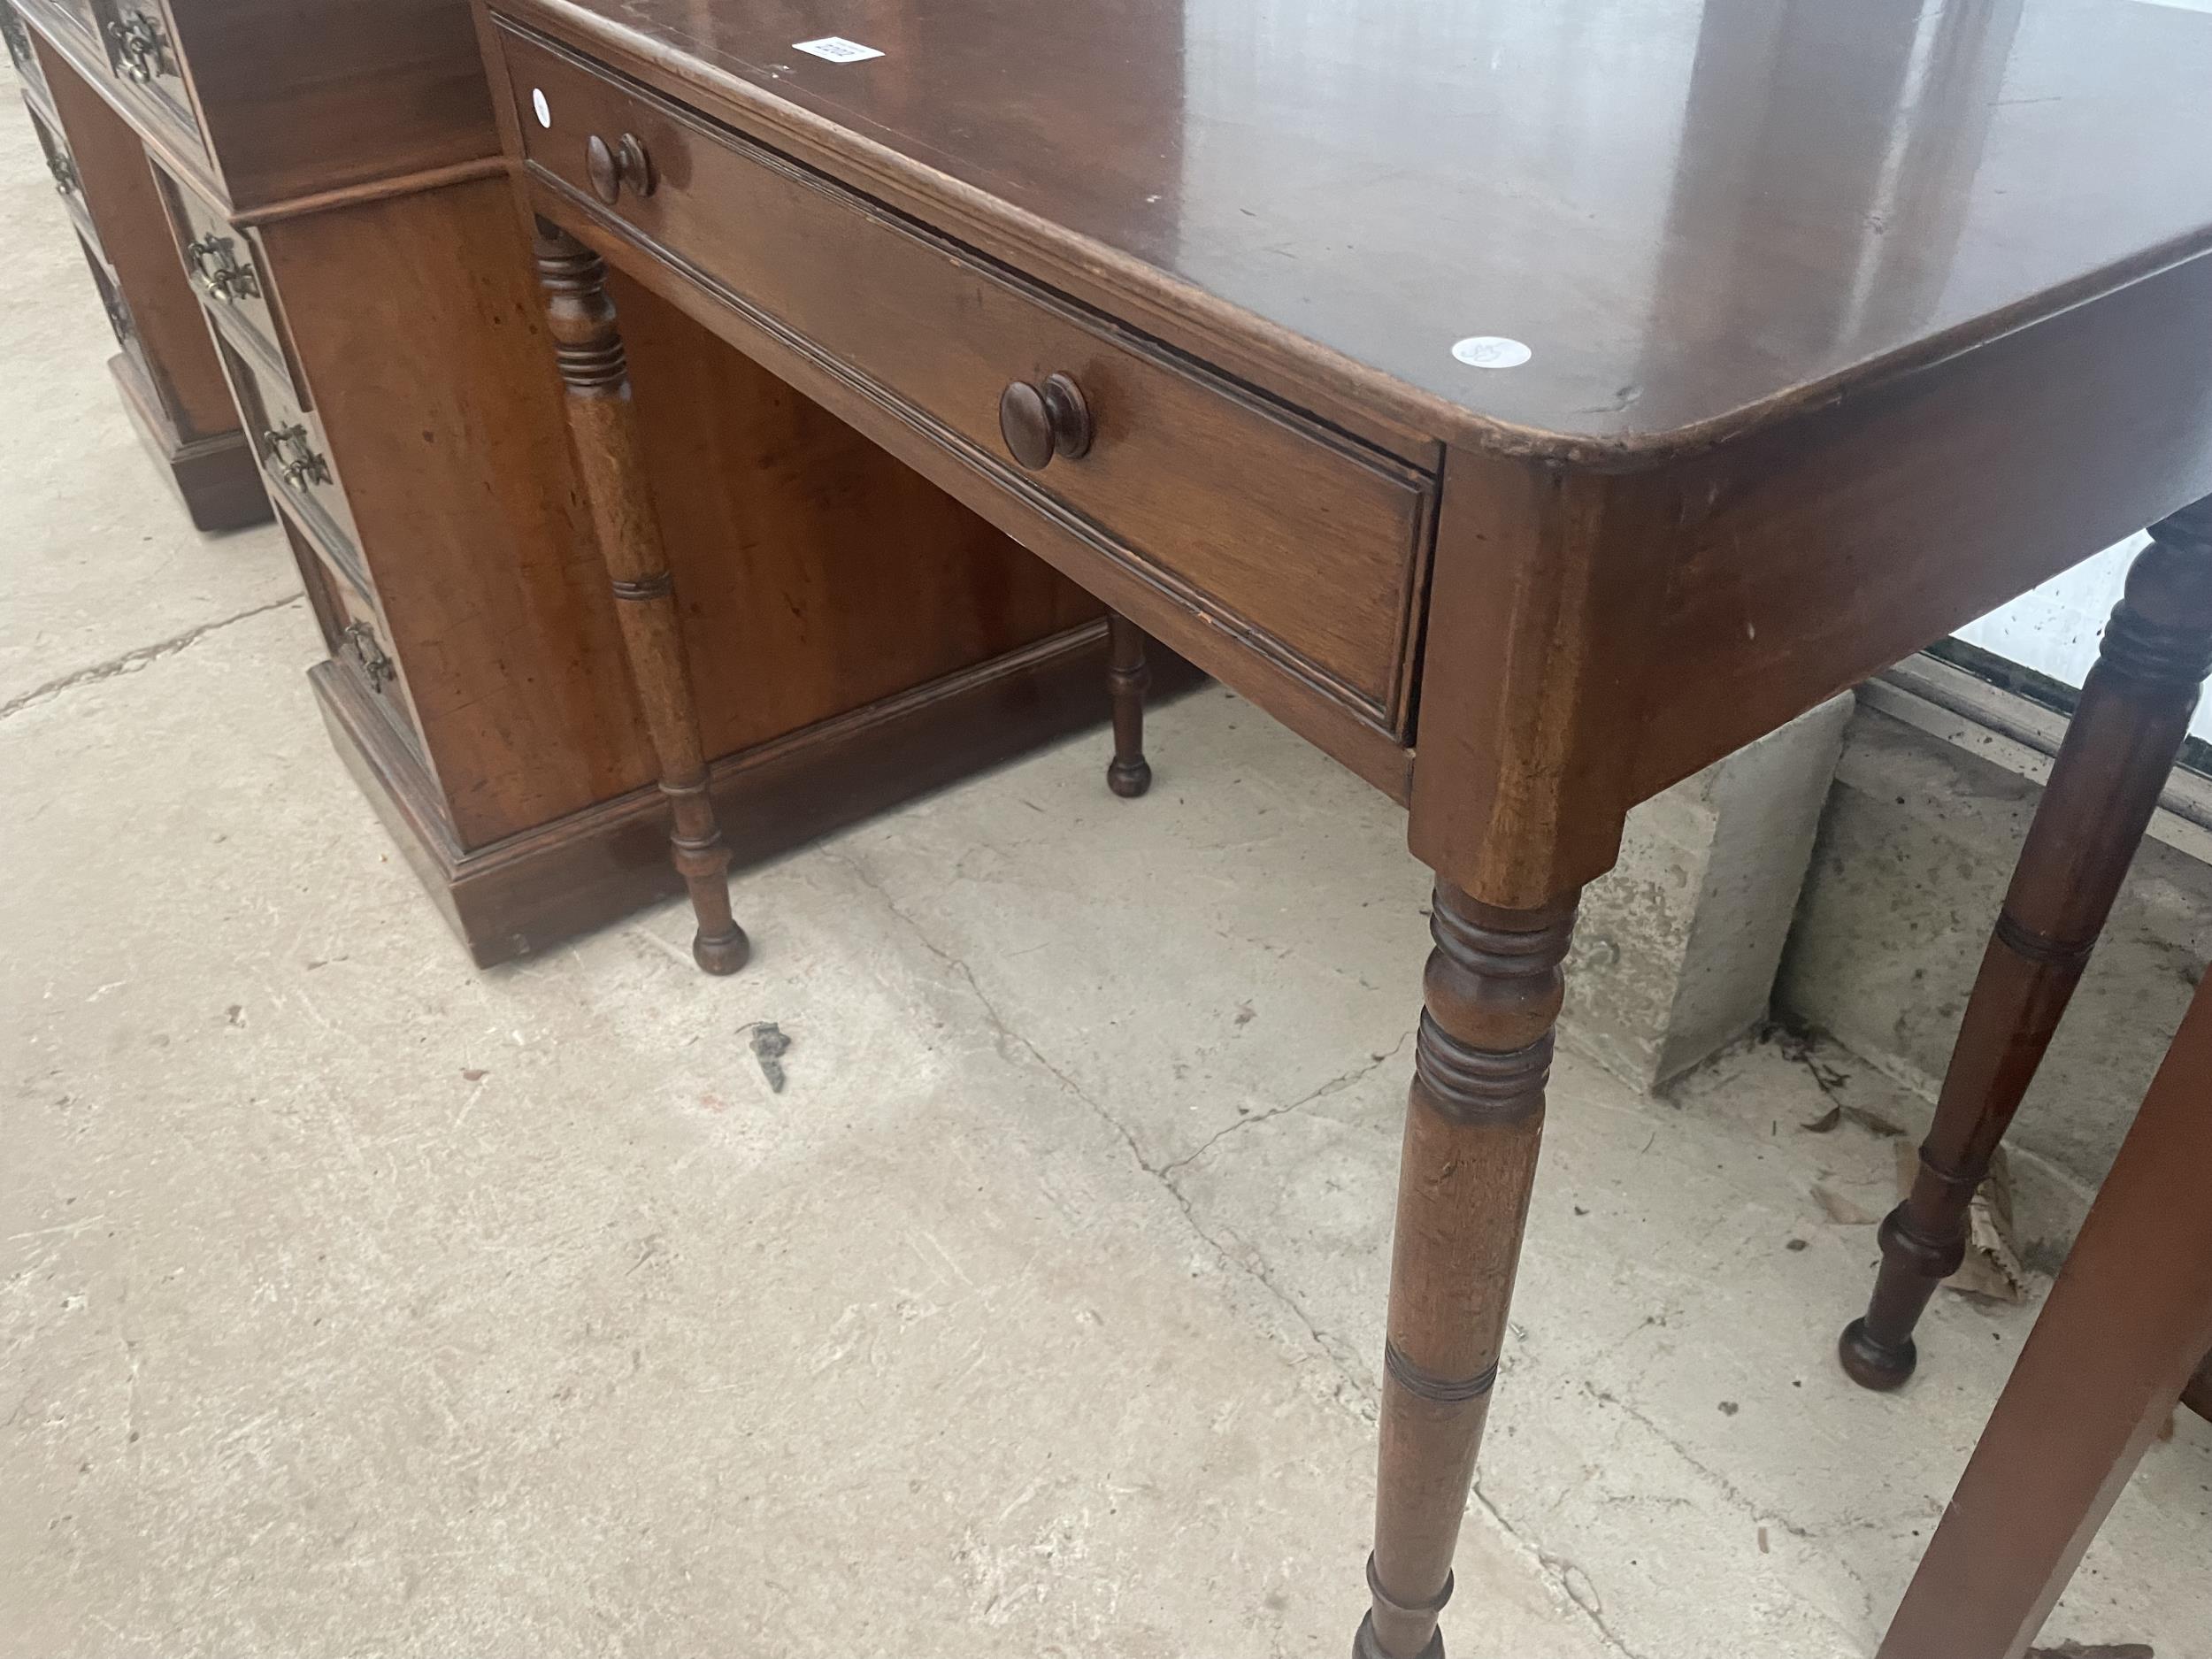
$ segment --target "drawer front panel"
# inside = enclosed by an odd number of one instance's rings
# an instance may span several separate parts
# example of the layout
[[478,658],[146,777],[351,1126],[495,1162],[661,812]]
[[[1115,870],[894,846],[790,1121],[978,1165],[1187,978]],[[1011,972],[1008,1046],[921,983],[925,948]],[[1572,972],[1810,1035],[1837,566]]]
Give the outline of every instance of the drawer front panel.
[[176,42],[174,27],[164,0],[96,0],[100,37],[111,68],[119,82],[138,94],[142,104],[199,146],[200,134]]
[[27,103],[27,106],[48,173],[58,192],[74,208],[81,204],[81,185],[73,158],[59,132],[42,117],[37,109]]
[[265,360],[265,365],[291,379],[272,310],[262,251],[251,232],[232,225],[219,208],[157,165],[155,171],[187,273],[209,309],[226,318]]
[[361,568],[357,531],[319,420],[291,396],[289,385],[273,371],[259,365],[219,334],[215,343],[237,399],[242,425],[253,443],[273,495],[296,512],[341,564],[357,572]]
[[101,246],[85,200],[82,183],[74,159],[59,128],[46,119],[37,107],[26,98],[26,105],[49,174],[82,238],[96,249]]
[[7,0],[0,0],[0,42],[4,42],[9,60],[17,74],[41,96],[48,96],[49,92],[42,71],[32,45],[29,27]]
[[400,664],[388,649],[385,623],[377,607],[349,572],[327,559],[318,547],[300,549],[300,563],[334,662],[368,693],[407,745],[420,757],[424,749]]
[[116,342],[136,363],[142,377],[148,377],[145,351],[118,280],[95,239],[81,232],[80,245]]
[[[586,198],[595,198],[592,139],[616,151],[627,134],[643,151],[609,212],[891,403],[923,431],[988,472],[1020,480],[1144,570],[1393,735],[1403,737],[1409,658],[1432,516],[1433,484],[1426,477],[924,231],[864,198],[535,38],[502,32],[528,161]],[[1001,430],[1001,397],[1015,381],[1041,390],[1056,374],[1071,380],[1090,418],[1089,448],[1025,471]]]

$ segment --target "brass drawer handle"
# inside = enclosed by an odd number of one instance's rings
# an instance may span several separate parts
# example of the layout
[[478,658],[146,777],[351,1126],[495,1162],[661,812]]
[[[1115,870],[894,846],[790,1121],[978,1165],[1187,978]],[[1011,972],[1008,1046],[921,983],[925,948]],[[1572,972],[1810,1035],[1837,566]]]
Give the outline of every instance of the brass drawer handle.
[[587,172],[594,195],[605,205],[615,206],[626,187],[637,197],[651,196],[658,182],[644,144],[634,134],[625,133],[611,149],[599,134],[590,134],[587,145]]
[[145,85],[157,75],[174,74],[166,38],[157,23],[144,12],[132,12],[109,22],[106,31],[114,50],[118,73],[135,82]]
[[380,691],[396,678],[396,665],[381,648],[372,629],[363,622],[352,621],[342,630],[341,637],[345,649],[350,653],[373,690]]
[[298,490],[312,484],[328,485],[334,480],[326,457],[313,449],[306,427],[297,424],[265,430],[261,436],[265,453],[285,483]]
[[100,297],[112,332],[119,344],[127,344],[134,332],[134,324],[127,305],[119,293],[110,290],[103,281]]
[[250,261],[240,265],[234,255],[234,240],[212,234],[188,242],[184,251],[197,283],[208,296],[228,303],[242,297],[256,297],[260,294],[257,270]]
[[77,170],[71,157],[58,150],[48,153],[46,158],[48,167],[58,191],[65,196],[76,194],[81,181]]
[[1094,435],[1087,401],[1072,377],[1056,372],[1047,378],[1041,388],[1024,380],[1012,381],[1002,395],[999,408],[1001,431],[1009,449],[1022,466],[1032,471],[1042,470],[1057,456],[1075,460],[1088,451]]

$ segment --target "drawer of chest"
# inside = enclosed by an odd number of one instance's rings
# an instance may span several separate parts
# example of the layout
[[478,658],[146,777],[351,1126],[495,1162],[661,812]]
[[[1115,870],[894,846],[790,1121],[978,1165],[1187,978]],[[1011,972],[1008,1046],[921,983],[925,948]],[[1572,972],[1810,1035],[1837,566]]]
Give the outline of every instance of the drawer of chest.
[[144,351],[118,278],[96,240],[87,231],[80,232],[79,244],[115,340],[137,365],[142,375],[146,368]]
[[165,0],[90,0],[90,8],[109,66],[118,83],[135,96],[141,104],[199,148],[200,129],[176,43],[175,26]]
[[289,384],[276,370],[263,366],[218,333],[215,342],[236,400],[242,427],[253,445],[273,496],[307,525],[340,563],[357,571],[361,565],[357,530],[317,416],[293,396]]
[[1435,488],[1427,475],[1088,311],[725,128],[535,37],[505,27],[499,32],[527,161],[877,399],[888,403],[918,429],[1124,563],[1181,595],[1205,616],[1397,738],[1406,732],[1406,690]]
[[296,557],[332,658],[346,674],[371,695],[395,731],[419,755],[423,748],[401,666],[388,648],[388,633],[380,611],[352,573],[327,558],[324,551],[288,523]]
[[84,198],[81,180],[73,157],[58,127],[46,118],[38,107],[27,97],[26,105],[50,177],[83,237],[96,248],[100,243]]
[[0,0],[0,43],[4,43],[10,62],[18,76],[42,97],[50,96],[43,73],[32,45],[29,27],[21,16],[6,0]]
[[272,306],[262,251],[251,232],[233,225],[219,207],[157,164],[154,170],[180,256],[196,290],[211,311],[228,319],[239,334],[260,355],[265,366],[291,380]]

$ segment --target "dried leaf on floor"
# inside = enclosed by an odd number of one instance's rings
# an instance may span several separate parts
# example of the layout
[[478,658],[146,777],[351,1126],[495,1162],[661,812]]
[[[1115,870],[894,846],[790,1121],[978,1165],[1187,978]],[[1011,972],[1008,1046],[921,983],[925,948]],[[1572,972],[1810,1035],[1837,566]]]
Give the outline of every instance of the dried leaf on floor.
[[1823,1184],[1816,1184],[1811,1190],[1813,1198],[1831,1222],[1848,1225],[1868,1225],[1875,1224],[1880,1217],[1868,1212],[1847,1196]]
[[[2028,1300],[2028,1281],[2014,1233],[2012,1188],[2008,1162],[2001,1148],[1992,1160],[1990,1173],[1975,1194],[1969,1209],[1969,1234],[1966,1254],[1959,1271],[1945,1282],[1951,1289],[2016,1304]],[[1896,1147],[1898,1191],[1901,1198],[1909,1192],[1919,1168],[1917,1150],[1906,1143]]]

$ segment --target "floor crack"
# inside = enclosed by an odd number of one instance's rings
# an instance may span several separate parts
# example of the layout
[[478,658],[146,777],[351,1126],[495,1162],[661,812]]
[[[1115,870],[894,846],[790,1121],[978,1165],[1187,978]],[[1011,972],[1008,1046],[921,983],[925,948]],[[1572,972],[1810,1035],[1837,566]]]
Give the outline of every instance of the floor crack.
[[1383,1065],[1399,1057],[1417,1028],[1409,1028],[1387,1053],[1372,1055],[1368,1062],[1343,1073],[1294,1101],[1242,1117],[1217,1131],[1193,1151],[1152,1171],[1164,1179],[1195,1161],[1226,1137],[1251,1126],[1302,1109],[1353,1087]]
[[[1379,1390],[1374,1379],[1344,1342],[1321,1328],[1257,1257],[1234,1250],[1204,1226],[1193,1203],[1171,1176],[1235,1129],[1299,1109],[1350,1087],[1402,1053],[1412,1032],[1402,1035],[1391,1052],[1332,1079],[1296,1101],[1241,1119],[1217,1133],[1194,1152],[1162,1166],[1150,1162],[1131,1130],[1042,1052],[1036,1044],[1009,1025],[965,960],[941,947],[873,873],[854,857],[834,848],[824,848],[823,855],[843,868],[874,895],[924,949],[959,977],[983,1011],[1003,1053],[1008,1046],[1016,1047],[1119,1137],[1139,1170],[1154,1178],[1181,1210],[1187,1226],[1223,1263],[1257,1283],[1298,1325],[1371,1421],[1379,1406]],[[1587,1604],[1554,1558],[1525,1539],[1478,1487],[1470,1494],[1566,1603],[1585,1617],[1603,1644],[1624,1659],[1643,1659],[1610,1629],[1601,1612]]]
[[305,594],[294,592],[290,596],[193,627],[179,634],[147,646],[135,648],[110,659],[51,680],[0,705],[0,719],[6,719],[23,710],[52,699],[74,687],[117,677],[185,649],[211,634],[234,624],[301,603]]
[[[1015,1046],[1118,1136],[1139,1170],[1156,1179],[1182,1211],[1189,1227],[1221,1260],[1261,1285],[1307,1334],[1317,1350],[1371,1404],[1370,1387],[1344,1354],[1341,1343],[1317,1326],[1295,1299],[1276,1282],[1263,1264],[1243,1257],[1204,1227],[1191,1202],[1167,1173],[1176,1165],[1162,1166],[1150,1161],[1133,1132],[1048,1057],[1032,1041],[1010,1025],[965,961],[943,949],[861,863],[833,849],[824,849],[825,856],[839,864],[879,897],[891,915],[907,927],[919,944],[960,978],[983,1011],[1002,1046]],[[1307,1100],[1332,1091],[1332,1085],[1325,1085]]]

